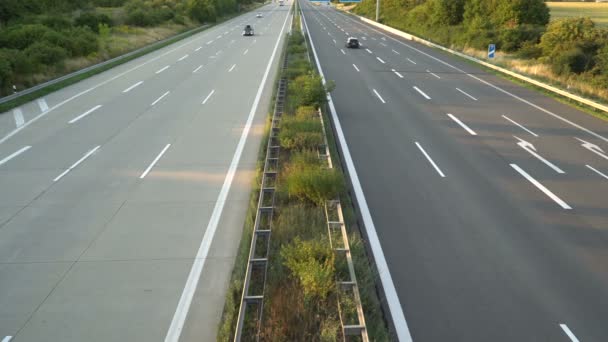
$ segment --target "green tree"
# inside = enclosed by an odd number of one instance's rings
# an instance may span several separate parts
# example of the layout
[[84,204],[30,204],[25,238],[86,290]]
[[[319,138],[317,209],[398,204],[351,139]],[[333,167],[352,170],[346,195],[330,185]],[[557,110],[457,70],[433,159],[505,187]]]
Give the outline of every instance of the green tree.
[[217,16],[216,9],[212,1],[213,0],[189,0],[187,4],[187,12],[190,17],[195,20],[201,23],[208,22],[214,22],[217,20]]

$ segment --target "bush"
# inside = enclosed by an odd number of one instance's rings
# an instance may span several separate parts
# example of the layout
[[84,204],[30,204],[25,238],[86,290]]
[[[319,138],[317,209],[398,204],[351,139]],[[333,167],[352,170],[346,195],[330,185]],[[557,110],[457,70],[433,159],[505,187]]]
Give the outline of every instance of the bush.
[[72,27],[72,22],[70,18],[64,16],[56,15],[47,15],[43,16],[39,19],[40,23],[46,26],[55,30],[61,30],[68,29]]
[[296,107],[305,106],[313,106],[317,108],[326,103],[327,101],[327,92],[331,90],[326,88],[323,84],[320,76],[316,74],[308,74],[296,78],[289,86],[290,93],[295,96],[294,103]]
[[11,49],[0,49],[0,60],[6,61],[10,64],[14,74],[25,74],[30,73],[34,71],[34,67],[32,63],[30,58],[22,51]]
[[542,49],[536,44],[532,42],[527,42],[522,45],[522,46],[517,53],[517,57],[525,59],[537,59],[541,57],[542,55]]
[[59,46],[53,45],[47,42],[41,42],[37,42],[29,46],[24,52],[30,59],[35,66],[39,65],[54,66],[52,65],[58,64],[64,60],[68,55],[67,51],[63,48]]
[[52,30],[45,26],[40,24],[29,24],[27,25],[17,25],[8,29],[2,33],[2,37],[0,37],[0,42],[4,47],[9,48],[22,50],[25,49],[34,43],[43,39],[43,36]]
[[8,60],[6,59],[0,54],[0,90],[4,90],[9,89],[12,83],[13,75],[13,73],[12,66]]
[[577,47],[573,47],[565,50],[555,54],[551,60],[551,67],[553,72],[559,75],[566,75],[570,73],[575,73],[579,74],[583,72],[588,69],[589,62],[591,64],[591,59],[583,51],[583,50]]
[[309,302],[314,299],[319,300],[325,300],[331,292],[335,290],[335,280],[334,255],[326,240],[323,239],[319,240],[303,241],[297,236],[293,242],[282,247],[280,252],[281,256],[284,260],[284,264],[299,281],[303,291],[305,302]]
[[319,167],[311,167],[291,172],[286,176],[285,181],[286,189],[289,196],[308,201],[321,205],[328,200],[336,199],[344,191],[345,187],[344,181],[339,172],[334,169],[327,169]]
[[75,19],[75,26],[87,27],[94,32],[99,33],[99,26],[102,24],[106,25],[110,27],[114,24],[113,23],[110,17],[104,14],[97,14],[92,12],[88,12],[82,14]]
[[284,116],[279,134],[279,142],[282,147],[287,149],[302,150],[307,150],[316,149],[324,143],[321,121],[312,119],[306,120],[299,120],[293,117]]
[[200,23],[210,22],[214,22],[217,20],[217,16],[216,9],[212,1],[208,0],[189,0],[187,4],[187,12],[190,17]]

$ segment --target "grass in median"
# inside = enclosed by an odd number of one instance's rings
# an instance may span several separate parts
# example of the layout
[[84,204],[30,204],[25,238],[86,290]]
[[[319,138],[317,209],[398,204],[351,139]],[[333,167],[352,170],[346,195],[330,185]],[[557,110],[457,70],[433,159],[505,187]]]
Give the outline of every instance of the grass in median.
[[[318,75],[311,72],[312,68],[306,57],[307,52],[295,19],[294,32],[288,40],[286,51],[290,59],[284,75],[290,79],[286,110],[282,117],[279,139],[281,150],[275,202],[276,208],[273,219],[269,253],[269,261],[264,301],[263,321],[261,325],[260,339],[264,341],[333,341],[343,339],[337,301],[341,302],[342,318],[352,322],[356,317],[352,294],[338,289],[336,281],[344,271],[344,267],[330,247],[324,205],[325,201],[339,197],[342,203],[350,203],[345,186],[345,180],[340,168],[328,169],[326,160],[320,156],[319,149],[323,144],[323,130],[317,108],[324,105],[327,88],[323,86]],[[350,242],[366,317],[370,339],[374,341],[388,341],[389,337],[376,291],[375,283],[377,278],[367,257],[360,234],[353,223],[349,228]],[[245,234],[231,283],[218,336],[218,341],[229,341],[233,339],[247,260],[247,247],[251,241],[255,200],[251,207]],[[352,209],[346,209],[345,214],[350,222],[354,221]],[[246,335],[242,340],[253,340],[254,336]],[[328,139],[333,142],[333,136],[328,133]]]

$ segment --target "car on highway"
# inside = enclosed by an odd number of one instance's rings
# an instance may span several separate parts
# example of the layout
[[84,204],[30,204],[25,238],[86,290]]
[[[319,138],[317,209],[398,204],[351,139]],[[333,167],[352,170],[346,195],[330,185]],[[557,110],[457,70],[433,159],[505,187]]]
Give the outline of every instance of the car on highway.
[[284,6],[284,1],[283,0],[279,0],[279,6]]
[[263,17],[262,13],[257,13],[256,18],[262,18]]
[[252,26],[247,24],[243,30],[242,36],[253,36],[254,34],[254,30]]
[[359,48],[360,46],[360,44],[357,38],[352,37],[348,37],[345,46],[348,48]]

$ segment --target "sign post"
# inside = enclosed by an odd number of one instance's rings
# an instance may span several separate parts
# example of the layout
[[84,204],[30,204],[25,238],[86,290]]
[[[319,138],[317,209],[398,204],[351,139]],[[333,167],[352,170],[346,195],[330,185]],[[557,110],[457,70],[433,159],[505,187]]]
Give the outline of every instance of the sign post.
[[496,45],[494,44],[489,44],[488,53],[488,58],[491,59],[495,58],[496,49]]

